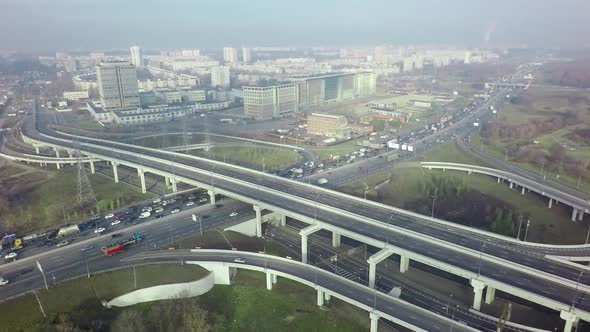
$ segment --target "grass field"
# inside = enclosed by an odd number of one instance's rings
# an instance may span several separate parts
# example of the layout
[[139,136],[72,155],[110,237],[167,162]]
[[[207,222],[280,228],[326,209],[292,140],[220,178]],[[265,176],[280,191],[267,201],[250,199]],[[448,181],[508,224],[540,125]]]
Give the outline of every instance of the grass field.
[[[127,267],[126,269],[98,274],[89,279],[83,278],[67,281],[59,285],[37,293],[47,315],[47,319],[43,318],[34,295],[28,295],[4,302],[0,304],[0,319],[3,331],[38,331],[45,330],[50,322],[55,318],[57,314],[67,312],[73,317],[84,317],[89,321],[93,318],[107,316],[113,316],[114,312],[102,308],[101,300],[109,300],[126,293],[135,290],[134,285],[133,269]],[[137,288],[142,288],[162,284],[193,281],[199,279],[207,273],[203,268],[193,265],[181,265],[166,264],[162,265],[140,266],[136,268]]]
[[[577,120],[572,124],[564,124],[564,127],[548,132],[536,132],[525,142],[515,139],[494,137],[482,143],[481,137],[475,135],[472,139],[474,146],[483,148],[485,152],[496,157],[504,159],[506,150],[515,145],[526,143],[547,155],[551,147],[556,144],[567,145],[575,150],[564,149],[566,156],[575,158],[583,163],[590,161],[590,145],[572,141],[566,136],[579,129],[588,129],[590,125],[590,113],[588,109],[590,102],[590,92],[582,90],[568,90],[543,87],[533,87],[522,94],[519,103],[508,105],[500,112],[497,121],[502,125],[511,126],[526,125],[534,121],[552,121],[569,112],[577,114]],[[573,187],[577,187],[580,174],[567,174],[561,166],[558,171],[546,176]],[[541,174],[541,168],[529,162],[521,160],[516,160],[508,154],[508,160],[522,167]],[[579,189],[586,192],[590,192],[590,184],[588,180],[582,182]],[[587,172],[581,176],[588,176]],[[533,145],[532,141],[539,142]]]
[[337,155],[341,156],[352,152],[361,148],[356,144],[360,142],[365,139],[352,139],[354,140],[349,140],[341,143],[332,145],[328,147],[310,147],[305,149],[312,152],[317,156],[318,159],[322,160],[326,160],[331,158],[331,156]]
[[[0,177],[0,184],[6,189],[1,199],[8,201],[10,205],[3,209],[2,214],[4,227],[22,232],[28,232],[64,223],[64,214],[67,222],[73,222],[82,218],[91,209],[95,209],[94,205],[84,209],[79,207],[77,199],[78,188],[77,183],[77,172],[75,167],[67,166],[60,170],[45,168],[40,169],[28,168],[30,172],[8,178]],[[91,175],[87,172],[98,203],[109,209],[112,201],[113,208],[126,205],[138,201],[148,199],[151,195],[142,193],[127,185],[121,183],[117,184],[110,179],[99,174]],[[18,172],[14,168],[21,169],[17,166],[7,166],[0,168],[1,174]]]
[[298,162],[300,157],[299,154],[291,150],[279,148],[237,146],[235,147],[214,147],[208,152],[201,150],[193,150],[191,154],[201,156],[209,156],[213,159],[256,169],[261,170],[264,168],[267,170],[285,168]]
[[265,275],[262,273],[243,270],[239,270],[232,286],[216,286],[209,292],[198,298],[199,304],[210,312],[214,313],[217,319],[224,317],[223,331],[320,331],[324,332],[359,331],[366,331],[368,327],[368,313],[336,299],[332,299],[328,305],[321,309],[315,305],[316,301],[316,293],[313,289],[281,277],[270,292],[265,289]]
[[462,151],[456,146],[454,142],[449,142],[417,158],[418,161],[441,162],[447,162],[469,164],[483,166],[489,166],[477,158],[467,154]]
[[[585,242],[586,229],[584,224],[573,223],[569,220],[571,212],[570,208],[563,205],[554,205],[552,209],[548,209],[546,199],[532,192],[522,195],[519,190],[512,190],[504,183],[497,183],[496,179],[489,176],[450,171],[431,171],[420,168],[393,169],[389,183],[379,187],[379,194],[373,189],[367,193],[367,198],[380,201],[386,204],[404,208],[410,203],[420,200],[424,200],[421,189],[436,175],[443,175],[450,178],[461,179],[467,190],[473,190],[510,205],[516,210],[530,215],[530,225],[527,237],[528,241],[558,244],[579,244]],[[472,157],[463,153],[453,144],[449,143],[421,158],[430,161],[443,161],[473,164],[480,164]],[[343,187],[346,192],[353,192],[356,196],[363,197],[365,185],[359,181]],[[366,180],[368,184],[383,182],[385,174],[378,174]]]

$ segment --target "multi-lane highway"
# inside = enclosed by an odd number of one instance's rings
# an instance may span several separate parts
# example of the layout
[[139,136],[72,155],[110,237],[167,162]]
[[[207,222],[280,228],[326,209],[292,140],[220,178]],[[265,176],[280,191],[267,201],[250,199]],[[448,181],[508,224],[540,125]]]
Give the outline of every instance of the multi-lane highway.
[[[81,151],[141,166],[147,169],[162,170],[187,180],[192,179],[200,183],[214,185],[216,189],[232,193],[238,193],[243,197],[250,197],[249,202],[257,201],[262,205],[290,212],[294,217],[311,218],[363,239],[378,241],[383,245],[387,243],[403,249],[481,276],[569,306],[573,299],[578,310],[589,308],[585,297],[577,296],[578,292],[586,292],[587,279],[579,277],[580,273],[576,268],[560,265],[546,260],[540,255],[528,252],[512,242],[490,235],[477,233],[447,225],[442,225],[430,219],[329,191],[236,167],[189,156],[174,155],[173,162],[168,161],[171,157],[170,153],[128,146],[106,141],[92,141],[99,144],[90,144],[91,140],[82,138]],[[40,141],[61,146],[73,147],[70,137],[42,129],[47,136],[40,135],[33,127],[24,126],[22,132]],[[387,221],[393,226],[385,228],[382,224]],[[498,263],[498,258],[504,259],[505,263]],[[449,248],[449,242],[457,249]],[[370,221],[382,222],[376,225]],[[409,232],[399,232],[404,228]],[[580,288],[576,285],[579,278]],[[524,266],[531,268],[522,270]],[[430,238],[439,240],[433,242]]]

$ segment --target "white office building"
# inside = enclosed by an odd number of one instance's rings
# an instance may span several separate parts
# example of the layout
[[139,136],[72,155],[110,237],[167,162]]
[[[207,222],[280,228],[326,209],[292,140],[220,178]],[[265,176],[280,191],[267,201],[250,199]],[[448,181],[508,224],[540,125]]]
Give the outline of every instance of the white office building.
[[251,49],[249,48],[245,48],[245,46],[242,50],[243,64],[249,64],[251,61],[252,60],[251,55]]
[[223,58],[225,62],[230,63],[237,63],[238,61],[238,51],[236,48],[230,47],[224,47],[223,50]]
[[141,52],[141,48],[138,46],[133,46],[130,48],[131,56],[131,64],[132,64],[137,67],[143,67],[143,60]]
[[102,107],[108,111],[115,110],[131,109],[140,107],[140,102],[137,75],[135,66],[123,61],[116,61],[114,62],[105,62],[96,66],[96,72],[99,91],[99,95]]
[[229,66],[217,66],[219,67],[215,67],[211,68],[211,84],[213,87],[217,87],[228,88],[230,85],[230,75]]

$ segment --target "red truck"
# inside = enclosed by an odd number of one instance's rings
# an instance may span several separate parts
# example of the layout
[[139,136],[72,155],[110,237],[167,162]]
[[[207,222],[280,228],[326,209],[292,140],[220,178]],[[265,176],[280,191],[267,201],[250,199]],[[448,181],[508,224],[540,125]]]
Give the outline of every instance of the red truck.
[[127,248],[123,245],[120,245],[116,244],[118,245],[113,245],[105,247],[102,248],[104,254],[110,256],[120,253],[124,252],[126,249]]

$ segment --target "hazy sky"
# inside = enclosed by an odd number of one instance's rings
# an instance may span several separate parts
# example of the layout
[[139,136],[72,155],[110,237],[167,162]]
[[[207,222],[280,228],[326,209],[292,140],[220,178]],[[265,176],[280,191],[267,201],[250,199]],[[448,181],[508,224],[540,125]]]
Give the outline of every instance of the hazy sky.
[[0,48],[27,51],[126,48],[134,43],[146,48],[165,48],[182,47],[207,48],[233,45],[264,46],[286,45],[301,46],[337,46],[372,45],[380,43],[403,44],[453,44],[469,46],[482,46],[488,34],[492,44],[528,44],[532,46],[576,46],[589,43],[590,27],[590,0],[425,0],[183,0],[0,0]]

